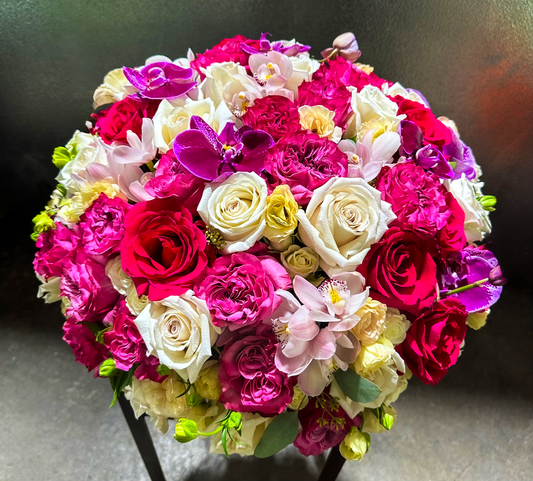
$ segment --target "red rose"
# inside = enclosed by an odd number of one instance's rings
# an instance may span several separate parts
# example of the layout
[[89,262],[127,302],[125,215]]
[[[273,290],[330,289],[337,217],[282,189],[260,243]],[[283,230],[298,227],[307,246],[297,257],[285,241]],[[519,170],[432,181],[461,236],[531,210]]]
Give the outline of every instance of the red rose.
[[276,142],[285,135],[297,132],[301,129],[299,113],[297,107],[292,101],[285,97],[277,95],[273,95],[254,100],[254,105],[246,110],[246,112],[242,117],[243,123],[255,129],[264,131],[271,135]]
[[449,298],[435,302],[431,308],[413,322],[408,332],[405,340],[397,349],[411,371],[426,384],[435,385],[444,377],[450,367],[455,364],[460,353],[460,346],[465,337],[467,312],[464,306],[457,299]]
[[433,257],[436,253],[434,240],[427,237],[423,238],[411,231],[402,229],[398,227],[390,227],[379,242],[374,244],[361,265],[357,270],[365,277],[367,284],[371,289],[371,297],[389,306],[404,310],[416,315],[423,309],[431,305],[436,296],[437,270]]
[[399,108],[398,115],[405,114],[408,120],[414,122],[422,130],[424,138],[424,144],[430,144],[441,147],[450,143],[452,139],[450,131],[442,122],[438,120],[430,109],[418,102],[406,99],[400,96],[396,96],[391,99],[397,103]]
[[95,125],[91,133],[98,133],[105,143],[110,144],[114,141],[122,143],[127,143],[127,133],[129,129],[140,137],[142,132],[142,118],[153,118],[160,102],[159,100],[140,100],[133,97],[127,97],[126,99],[117,102],[107,109],[91,115],[96,121]]
[[249,54],[243,51],[241,47],[241,43],[244,43],[258,49],[260,46],[258,40],[252,40],[240,35],[236,35],[235,37],[227,39],[223,39],[220,43],[216,45],[211,49],[206,50],[205,53],[196,55],[196,59],[191,62],[191,68],[195,69],[200,75],[202,79],[206,76],[201,72],[201,68],[206,68],[214,63],[231,62],[238,63],[246,67],[248,63]]
[[175,196],[138,203],[133,206],[125,218],[125,234],[121,245],[122,267],[133,279],[139,295],[147,295],[150,300],[155,301],[163,299],[171,295],[179,295],[191,288],[192,283],[205,269],[213,255],[212,247],[208,245],[204,233],[193,221],[190,213]]

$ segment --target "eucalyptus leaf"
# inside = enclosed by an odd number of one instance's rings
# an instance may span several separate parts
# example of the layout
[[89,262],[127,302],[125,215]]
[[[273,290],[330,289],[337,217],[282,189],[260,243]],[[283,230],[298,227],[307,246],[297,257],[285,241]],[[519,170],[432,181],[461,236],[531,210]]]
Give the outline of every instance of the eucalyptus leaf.
[[265,458],[273,455],[292,443],[296,438],[298,430],[298,411],[292,411],[290,412],[285,412],[276,417],[267,427],[255,450],[254,455],[259,458]]
[[381,392],[378,386],[362,377],[350,368],[345,371],[338,369],[334,374],[334,378],[345,395],[354,401],[360,403],[368,403],[374,401],[379,396]]

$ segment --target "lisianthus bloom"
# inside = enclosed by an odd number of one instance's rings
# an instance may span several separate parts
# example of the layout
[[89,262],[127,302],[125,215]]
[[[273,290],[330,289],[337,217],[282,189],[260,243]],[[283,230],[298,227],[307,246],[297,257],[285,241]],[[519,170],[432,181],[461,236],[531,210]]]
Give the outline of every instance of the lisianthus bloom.
[[117,102],[107,109],[91,115],[96,122],[91,133],[97,133],[105,143],[110,144],[114,142],[121,143],[127,143],[127,132],[131,131],[139,136],[142,134],[142,122],[143,118],[152,118],[156,112],[160,101],[152,100],[142,100],[128,97],[125,99]]
[[463,304],[456,299],[448,298],[433,303],[432,307],[415,320],[407,333],[406,339],[397,349],[411,371],[426,384],[435,385],[444,377],[450,367],[456,363],[460,353],[460,347],[466,335],[466,326],[467,312]]
[[220,327],[228,326],[231,331],[256,324],[271,315],[282,301],[276,294],[277,289],[290,289],[291,281],[284,268],[271,256],[258,256],[247,253],[235,253],[230,255],[220,257],[213,263],[212,267],[207,269],[205,277],[195,290],[198,296],[206,301],[208,307],[213,317],[213,324]]
[[171,62],[154,62],[146,65],[138,70],[126,67],[123,68],[124,75],[131,83],[135,87],[139,90],[139,96],[143,98],[156,99],[170,99],[182,96],[196,86],[197,82],[192,79],[194,71],[190,68],[184,68]]
[[157,165],[154,176],[145,184],[144,189],[150,195],[157,198],[163,198],[171,196],[176,196],[193,215],[197,215],[197,207],[201,198],[205,184],[204,180],[197,177],[182,166],[177,160],[174,152],[171,150],[162,156]]
[[285,184],[290,187],[296,201],[301,205],[307,205],[316,189],[324,184],[333,177],[346,177],[348,170],[348,162],[346,157],[338,148],[336,144],[327,138],[323,138],[316,134],[306,131],[302,131],[282,137],[269,152],[265,165],[266,170],[274,178],[270,185],[273,187],[280,184]]
[[389,306],[408,311],[416,315],[432,304],[436,296],[437,272],[437,267],[434,259],[437,255],[435,243],[433,239],[427,237],[423,238],[413,232],[395,226],[389,228],[379,242],[373,245],[362,263],[357,270],[362,274],[371,290],[370,294],[373,298]]
[[297,449],[305,456],[318,455],[330,448],[339,445],[350,431],[353,425],[360,426],[363,419],[359,416],[352,420],[346,413],[330,395],[326,394],[318,398],[311,398],[307,406],[298,412],[298,416],[302,429],[298,434],[294,443]]
[[144,360],[146,353],[146,347],[138,330],[134,322],[135,318],[131,313],[123,299],[118,305],[112,319],[112,323],[111,330],[104,333],[103,338],[104,343],[108,349],[116,363],[116,367],[124,371],[128,371],[136,363]]
[[259,49],[259,40],[248,39],[241,35],[236,35],[235,37],[223,40],[212,48],[207,50],[202,54],[197,54],[196,59],[191,62],[191,67],[197,71],[201,76],[203,80],[205,74],[201,71],[214,63],[233,62],[238,63],[247,67],[249,55],[241,46],[245,45]]
[[212,247],[208,244],[204,233],[197,224],[193,223],[192,215],[175,196],[138,203],[133,206],[125,218],[125,235],[121,245],[122,269],[130,275],[136,285],[139,296],[147,294],[150,300],[160,300],[171,295],[179,295],[187,291],[194,281],[204,270],[214,254]]
[[276,367],[274,360],[277,344],[276,338],[270,327],[263,323],[256,326],[243,328],[226,343],[220,357],[220,366],[219,377],[222,387],[222,394],[219,399],[227,409],[232,409],[239,412],[254,412],[266,416],[273,416],[279,414],[291,403],[293,395],[293,381]]
[[99,197],[91,205],[80,218],[79,229],[81,237],[83,248],[85,252],[91,255],[110,255],[120,250],[120,244],[124,235],[124,219],[131,206],[118,197],[112,199],[101,193]]
[[295,133],[301,129],[299,113],[295,104],[286,97],[278,95],[272,95],[261,98],[255,100],[253,105],[247,108],[242,118],[243,123],[255,129],[264,131],[271,135],[275,142],[286,135]]
[[[280,342],[276,354],[276,366],[291,376],[298,376],[298,382],[303,392],[309,395],[319,395],[327,384],[334,364],[346,370],[349,363],[354,361],[359,349],[359,344],[354,336],[344,333],[354,327],[360,318],[355,313],[365,303],[368,296],[368,289],[363,288],[364,283],[362,277],[355,273],[347,273],[334,276],[323,283],[318,289],[300,276],[294,277],[293,286],[297,299],[287,291],[278,291],[278,295],[284,300],[272,316],[274,330]],[[317,322],[328,323],[321,330],[318,326]]]
[[119,296],[105,272],[105,266],[82,253],[78,252],[75,258],[64,265],[61,281],[61,296],[67,298],[70,304],[66,312],[68,316],[72,316],[77,321],[95,322],[101,321],[117,302]]
[[397,217],[396,223],[404,228],[410,228],[424,235],[434,235],[445,226],[451,214],[450,205],[456,202],[451,193],[449,193],[436,175],[426,171],[412,162],[406,162],[390,167],[384,167],[377,179],[376,188],[382,192],[382,198],[391,204],[393,210]]
[[33,263],[36,272],[47,279],[61,275],[65,264],[74,258],[75,254],[80,242],[80,237],[78,231],[74,231],[66,227],[62,224],[58,222],[53,229],[49,229],[39,235],[36,245],[39,250],[36,254]]
[[454,253],[448,257],[445,269],[440,280],[441,290],[444,296],[447,291],[459,288],[481,281],[489,279],[478,286],[455,294],[451,294],[452,297],[457,298],[465,307],[469,313],[488,310],[499,298],[502,291],[502,286],[492,280],[491,275],[495,270],[499,268],[498,262],[493,253],[486,249],[469,246],[461,252]]
[[237,171],[254,172],[259,173],[263,168],[267,150],[274,144],[272,137],[266,132],[259,130],[255,130],[248,126],[244,126],[237,130],[232,122],[227,123],[219,136],[201,117],[192,116],[190,122],[190,129],[179,134],[174,141],[174,151],[179,162],[188,170],[198,177],[210,181],[215,180],[225,174],[230,174]]
[[96,341],[95,336],[89,328],[83,323],[77,323],[73,317],[68,317],[63,326],[64,335],[63,339],[72,349],[77,362],[86,366],[89,371],[91,371],[102,363],[108,356],[107,348],[102,344]]

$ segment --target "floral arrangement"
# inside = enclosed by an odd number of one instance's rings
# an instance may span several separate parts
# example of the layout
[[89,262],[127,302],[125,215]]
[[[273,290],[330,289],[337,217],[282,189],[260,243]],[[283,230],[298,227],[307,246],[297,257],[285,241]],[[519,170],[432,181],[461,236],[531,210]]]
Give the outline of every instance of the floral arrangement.
[[390,430],[398,416],[393,406],[413,374],[426,384],[436,385],[458,360],[468,328],[480,329],[505,282],[495,257],[482,243],[491,230],[489,216],[496,198],[482,194],[481,170],[452,120],[434,114],[422,93],[378,77],[370,66],[356,62],[361,54],[353,33],[339,35],[318,61],[309,54],[310,47],[293,41],[253,40],[237,35],[200,54],[173,60],[160,55],[147,59],[144,66],[110,71],[94,94],[94,112],[87,123],[88,133],[77,131],[65,147],[55,148],[52,161],[59,168],[58,183],[45,210],[34,218],[37,248],[34,266],[41,283],[39,294],[48,303],[60,300],[65,318],[64,337],[78,360],[97,376],[108,377],[114,390],[114,402],[123,391],[138,416],[146,413],[163,433],[174,419],[176,440],[185,443],[199,436],[211,438],[211,452],[268,457],[292,442],[303,455],[317,455],[336,445],[346,459],[361,459],[370,447],[370,434]]

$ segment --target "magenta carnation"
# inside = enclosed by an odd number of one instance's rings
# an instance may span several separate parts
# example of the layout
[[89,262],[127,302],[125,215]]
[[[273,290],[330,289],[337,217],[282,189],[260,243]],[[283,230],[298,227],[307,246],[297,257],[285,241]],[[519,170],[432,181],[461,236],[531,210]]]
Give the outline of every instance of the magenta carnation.
[[279,414],[291,403],[293,395],[293,381],[283,373],[276,368],[274,358],[277,346],[277,340],[269,325],[261,324],[254,327],[245,328],[227,342],[221,355],[219,377],[223,391],[220,397],[220,402],[224,403],[226,409],[232,409],[241,412],[251,412],[258,413],[264,416],[273,416]]
[[108,256],[120,250],[120,244],[124,236],[125,226],[125,217],[131,206],[118,197],[110,198],[102,192],[100,195],[91,205],[80,218],[79,229],[81,236],[83,248],[85,252],[91,255],[104,255]]
[[136,363],[144,359],[147,350],[142,338],[134,322],[135,317],[130,312],[124,300],[121,300],[118,305],[115,314],[113,318],[111,330],[104,333],[103,337],[104,343],[112,355],[118,369],[128,371]]
[[195,290],[198,297],[204,299],[213,317],[213,324],[220,327],[228,326],[230,330],[235,330],[245,326],[253,325],[270,316],[280,303],[280,299],[275,293],[277,289],[289,289],[292,283],[286,271],[273,257],[266,255],[257,256],[247,253],[235,253],[217,259],[211,268],[208,268],[205,277]]
[[297,202],[303,206],[308,204],[315,190],[324,184],[332,177],[347,177],[348,163],[346,155],[338,149],[337,145],[327,138],[322,137],[308,131],[302,131],[282,137],[274,147],[270,149],[265,165],[266,170],[273,178],[270,182],[272,188],[283,183],[289,186]]
[[67,298],[70,304],[66,312],[68,316],[72,316],[78,322],[84,321],[99,322],[110,311],[117,301],[119,296],[105,272],[105,267],[101,264],[79,252],[74,261],[66,262],[61,279],[61,295]]
[[56,277],[61,275],[64,265],[74,257],[80,241],[79,235],[74,231],[69,229],[60,223],[57,223],[55,228],[44,232],[38,237],[36,245],[39,250],[36,254],[33,263],[36,273],[48,279],[51,277]]
[[157,369],[160,364],[160,362],[158,358],[152,355],[148,356],[145,355],[143,359],[135,371],[134,375],[137,379],[142,380],[147,379],[156,382],[160,383],[167,377],[160,375],[157,371]]
[[91,331],[85,324],[77,323],[73,317],[68,317],[63,326],[64,335],[63,339],[72,348],[76,361],[86,366],[89,371],[93,370],[105,360],[108,354],[106,347],[102,344],[96,341],[95,335]]

